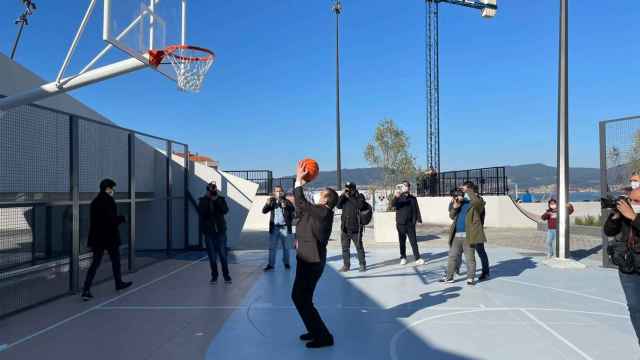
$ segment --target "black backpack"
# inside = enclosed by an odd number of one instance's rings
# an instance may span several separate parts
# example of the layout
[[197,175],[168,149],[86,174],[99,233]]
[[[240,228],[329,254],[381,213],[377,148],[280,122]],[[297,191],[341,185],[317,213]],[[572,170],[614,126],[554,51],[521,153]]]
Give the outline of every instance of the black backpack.
[[365,226],[369,224],[371,222],[373,213],[373,209],[369,203],[365,201],[364,200],[362,209],[360,209],[359,214],[359,218],[360,224],[361,226]]

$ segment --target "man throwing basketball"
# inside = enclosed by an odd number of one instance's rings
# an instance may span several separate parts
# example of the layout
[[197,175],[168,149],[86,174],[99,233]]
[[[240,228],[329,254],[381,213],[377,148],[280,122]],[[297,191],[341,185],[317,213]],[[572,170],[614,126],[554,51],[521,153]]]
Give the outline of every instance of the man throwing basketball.
[[303,186],[307,183],[308,173],[302,161],[297,163],[296,180],[294,193],[296,212],[299,219],[296,230],[297,236],[297,262],[295,279],[292,291],[292,299],[308,332],[300,336],[300,340],[307,341],[306,348],[318,348],[330,346],[334,344],[333,336],[326,327],[313,303],[313,297],[316,286],[323,272],[326,262],[328,241],[331,233],[334,215],[334,208],[338,201],[338,195],[334,189],[326,188],[321,192],[318,205],[314,205],[308,202],[304,195]]

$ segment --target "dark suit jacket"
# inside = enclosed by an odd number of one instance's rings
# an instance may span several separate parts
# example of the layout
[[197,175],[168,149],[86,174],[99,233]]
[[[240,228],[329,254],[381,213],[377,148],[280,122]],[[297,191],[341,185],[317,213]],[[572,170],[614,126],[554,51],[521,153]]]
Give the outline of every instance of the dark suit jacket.
[[227,228],[224,216],[228,213],[229,210],[225,198],[221,196],[219,196],[214,200],[206,196],[204,196],[199,199],[199,204],[198,208],[200,217],[200,228],[202,233],[209,234],[216,234],[226,232]]
[[[295,209],[293,205],[289,200],[285,199],[281,199],[280,201],[284,202],[285,206],[283,210],[284,217],[288,232],[290,235],[292,232],[292,225],[295,213]],[[279,206],[278,201],[270,197],[267,201],[262,211],[264,215],[265,214],[270,212],[269,232],[272,233],[274,225],[274,210]]]
[[104,192],[100,192],[91,203],[90,208],[90,218],[88,242],[88,246],[92,248],[108,248],[120,245],[120,233],[117,227],[125,221],[123,216],[117,216],[117,206],[113,197]]
[[325,206],[311,204],[305,199],[303,188],[300,186],[295,188],[294,192],[296,211],[299,221],[296,228],[296,237],[298,241],[297,254],[298,258],[311,263],[322,263],[326,262],[327,246],[331,233],[333,223],[334,211]]
[[394,197],[391,201],[391,206],[396,209],[396,224],[401,225],[414,225],[417,223],[422,223],[422,220],[417,200],[413,195],[409,194],[403,194],[399,197]]
[[356,233],[360,231],[361,226],[360,221],[360,210],[362,210],[364,206],[365,200],[364,196],[358,192],[352,196],[348,196],[344,192],[340,197],[337,206],[338,209],[342,209],[341,220],[341,230]]

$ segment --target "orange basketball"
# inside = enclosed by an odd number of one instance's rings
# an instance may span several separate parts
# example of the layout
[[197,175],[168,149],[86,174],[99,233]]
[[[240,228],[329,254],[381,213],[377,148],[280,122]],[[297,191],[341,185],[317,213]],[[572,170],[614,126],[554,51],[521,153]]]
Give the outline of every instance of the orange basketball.
[[305,181],[310,182],[312,181],[318,176],[319,172],[319,168],[318,164],[315,160],[308,158],[306,158],[302,160],[302,167],[306,170],[307,174],[304,178]]

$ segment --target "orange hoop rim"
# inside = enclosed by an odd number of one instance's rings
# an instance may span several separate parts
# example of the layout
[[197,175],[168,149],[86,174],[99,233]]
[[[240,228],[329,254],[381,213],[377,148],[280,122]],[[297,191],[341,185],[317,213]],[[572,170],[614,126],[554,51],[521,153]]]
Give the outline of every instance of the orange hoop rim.
[[[216,56],[214,52],[208,49],[201,47],[190,45],[169,45],[165,49],[157,50],[149,50],[149,64],[155,67],[158,67],[166,56],[173,56],[174,59],[187,62],[206,62],[213,61]],[[187,56],[174,54],[176,51],[185,49],[198,51],[204,53],[204,56]]]

